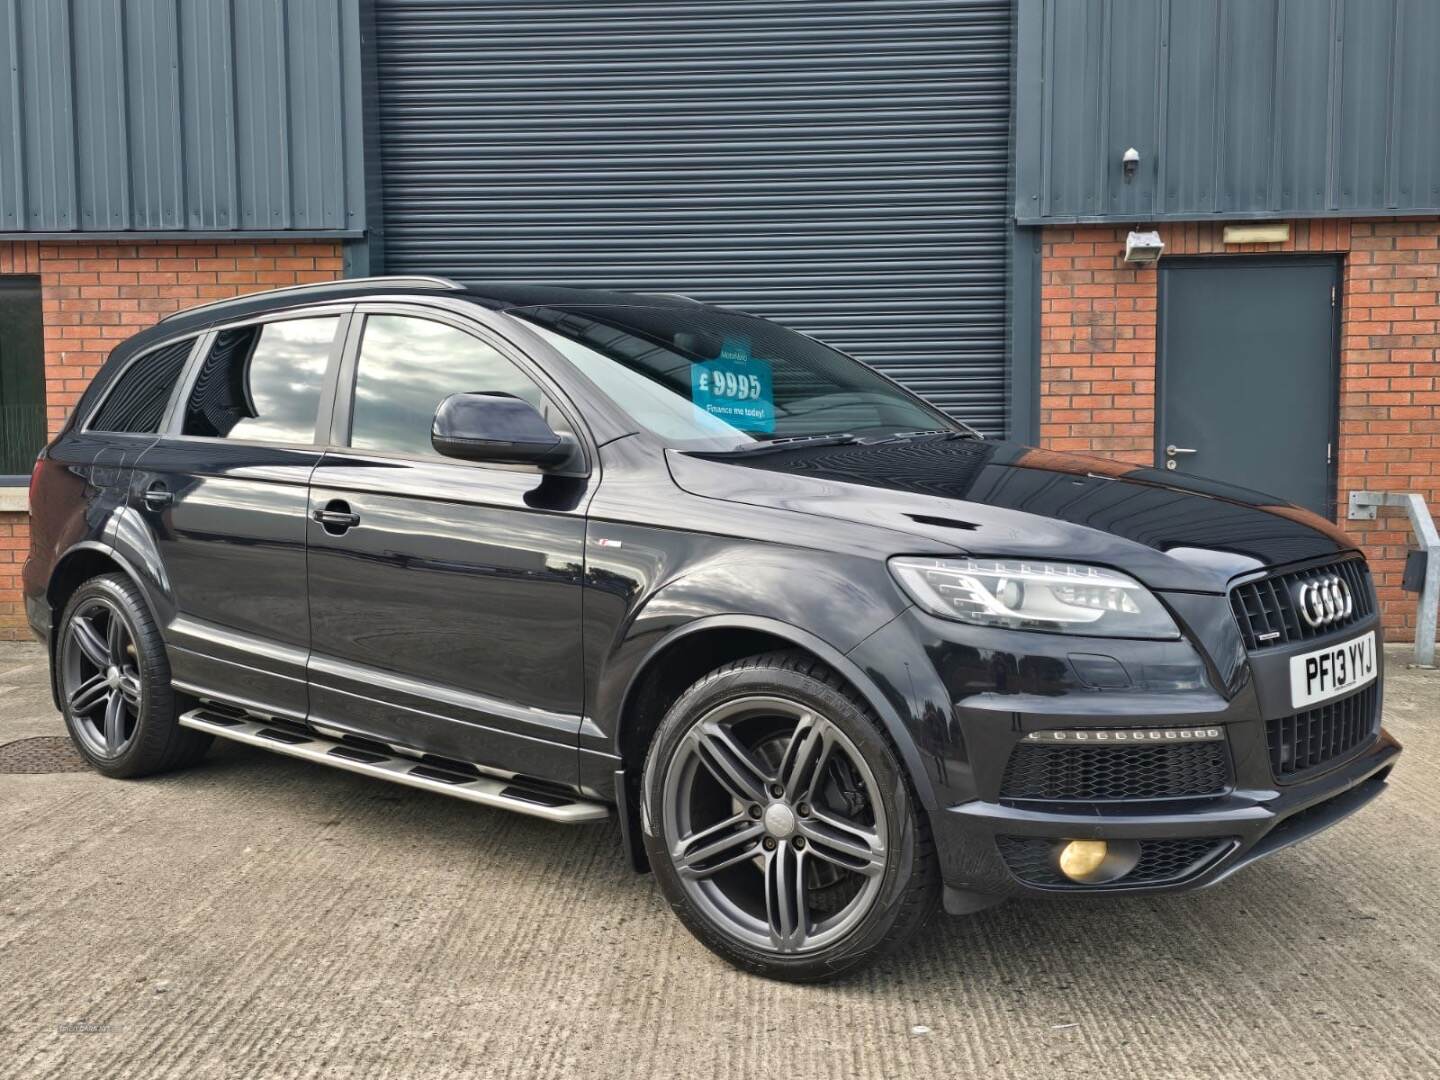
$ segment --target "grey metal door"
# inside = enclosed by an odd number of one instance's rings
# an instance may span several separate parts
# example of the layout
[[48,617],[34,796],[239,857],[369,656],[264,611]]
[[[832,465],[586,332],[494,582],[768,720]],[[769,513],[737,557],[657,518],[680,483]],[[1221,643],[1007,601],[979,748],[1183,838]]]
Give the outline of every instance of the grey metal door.
[[1329,516],[1334,499],[1333,466],[1338,384],[1336,356],[1337,328],[1335,297],[1339,282],[1339,262],[1330,258],[1219,258],[1161,262],[1157,460],[1160,467],[1204,476],[1268,493]]
[[1010,0],[601,0],[536,4],[529,0],[378,0],[375,6],[385,270],[447,274],[461,279],[529,281],[683,293],[764,315],[844,348],[991,435],[1005,430],[1006,266],[1012,11]]

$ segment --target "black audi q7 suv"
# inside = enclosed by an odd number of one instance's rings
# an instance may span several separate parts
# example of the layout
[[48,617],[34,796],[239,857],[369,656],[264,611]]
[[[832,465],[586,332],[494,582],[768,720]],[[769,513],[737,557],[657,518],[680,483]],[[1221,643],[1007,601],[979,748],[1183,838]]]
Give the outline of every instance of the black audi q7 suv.
[[1346,536],[1321,517],[1242,489],[987,440],[855,360],[763,319],[675,297],[392,277],[300,287],[212,304],[171,317],[116,348],[32,476],[32,548],[24,572],[28,621],[50,650],[54,695],[78,750],[105,776],[132,777],[197,762],[214,736],[556,822],[617,821],[630,860],[653,871],[675,912],[705,945],[738,966],[780,979],[823,980],[874,959],[913,933],[939,903],[955,914],[1013,895],[1144,893],[1205,886],[1344,817],[1380,793],[1400,748],[1381,728],[1380,623],[1367,565]]

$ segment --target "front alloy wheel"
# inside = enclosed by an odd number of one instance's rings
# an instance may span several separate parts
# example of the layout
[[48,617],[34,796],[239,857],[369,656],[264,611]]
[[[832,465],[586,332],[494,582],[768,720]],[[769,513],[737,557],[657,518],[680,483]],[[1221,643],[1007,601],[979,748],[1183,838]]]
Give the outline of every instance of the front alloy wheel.
[[712,708],[691,728],[666,772],[664,829],[671,859],[692,902],[751,946],[783,954],[800,954],[822,948],[850,930],[874,902],[886,864],[884,812],[874,774],[849,739],[829,720],[792,699],[760,695],[736,698]]
[[863,704],[835,675],[802,654],[781,653],[739,661],[713,672],[680,697],[658,730],[645,770],[645,837],[658,878],[677,913],[706,945],[736,965],[773,977],[802,981],[830,978],[899,943],[930,913],[936,892],[928,831],[911,799],[894,752]]

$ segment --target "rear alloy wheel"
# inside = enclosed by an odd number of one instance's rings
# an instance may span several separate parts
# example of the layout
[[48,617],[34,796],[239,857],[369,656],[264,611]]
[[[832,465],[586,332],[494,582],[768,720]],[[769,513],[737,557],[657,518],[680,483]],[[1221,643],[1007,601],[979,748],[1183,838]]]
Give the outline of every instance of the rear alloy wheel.
[[121,574],[108,574],[88,580],[76,590],[65,610],[56,636],[54,658],[57,688],[67,728],[78,750],[97,771],[111,777],[135,777],[187,765],[204,756],[213,736],[177,725],[177,697],[170,684],[170,671],[163,643],[146,603],[134,583]]
[[142,703],[142,691],[133,636],[115,604],[105,597],[91,597],[73,610],[67,623],[62,650],[61,678],[63,694],[75,738],[95,757],[111,759],[122,755],[133,739]]
[[652,865],[676,912],[707,946],[737,965],[768,976],[799,981],[824,980],[872,959],[908,936],[932,909],[936,891],[929,839],[894,754],[865,708],[831,673],[802,654],[782,653],[741,661],[712,673],[685,693],[667,715],[653,745],[645,776],[645,832]]

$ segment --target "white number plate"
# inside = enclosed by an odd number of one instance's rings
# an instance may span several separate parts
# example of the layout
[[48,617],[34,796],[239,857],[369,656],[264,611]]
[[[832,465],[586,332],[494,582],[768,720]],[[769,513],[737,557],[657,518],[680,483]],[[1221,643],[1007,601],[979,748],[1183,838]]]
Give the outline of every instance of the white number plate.
[[1372,632],[1343,643],[1295,656],[1290,659],[1290,672],[1292,707],[1300,710],[1360,688],[1374,680],[1378,673],[1378,659],[1376,653],[1376,634]]

